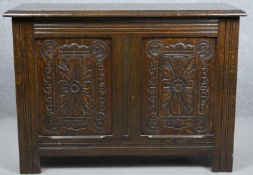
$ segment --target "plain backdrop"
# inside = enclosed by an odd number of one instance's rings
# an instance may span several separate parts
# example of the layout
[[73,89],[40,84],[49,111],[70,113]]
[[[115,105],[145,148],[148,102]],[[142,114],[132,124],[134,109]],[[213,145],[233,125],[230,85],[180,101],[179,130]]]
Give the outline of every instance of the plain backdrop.
[[[162,3],[166,2],[170,3],[181,2],[179,3],[204,2],[225,2],[233,5],[247,12],[248,16],[241,18],[241,22],[239,50],[238,82],[237,87],[236,129],[235,136],[234,172],[230,175],[249,175],[253,174],[253,151],[252,147],[253,143],[253,132],[252,128],[253,118],[250,117],[253,115],[253,57],[251,56],[253,51],[253,16],[253,0],[166,0],[91,0],[0,0],[0,13],[3,14],[6,10],[25,2],[34,2],[79,3],[95,2],[102,3],[123,3],[127,2],[136,3]],[[12,38],[11,18],[3,18],[1,14],[0,19],[0,134],[0,175],[15,174],[19,173],[18,156],[18,146],[17,131],[16,116],[15,93]],[[99,167],[95,168],[91,167],[67,168],[63,167],[59,168],[48,168],[42,170],[43,174],[74,174],[101,175],[126,174],[137,175],[141,174],[145,175],[160,174],[175,174],[179,175],[212,174],[210,170],[204,167],[195,166],[195,167],[184,166],[180,167],[174,166],[160,166],[137,167],[127,168],[114,166],[109,168],[105,167]]]

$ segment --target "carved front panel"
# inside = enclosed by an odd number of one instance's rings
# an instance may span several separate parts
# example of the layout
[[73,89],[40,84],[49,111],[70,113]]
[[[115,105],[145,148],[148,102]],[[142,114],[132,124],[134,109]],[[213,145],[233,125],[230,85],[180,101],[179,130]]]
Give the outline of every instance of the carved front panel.
[[37,43],[37,56],[39,80],[40,111],[41,125],[41,134],[46,135],[84,135],[111,134],[111,69],[110,40],[92,39],[86,39],[70,40],[58,39],[56,40],[39,40]]
[[144,51],[143,56],[144,60],[143,81],[143,125],[142,130],[143,134],[174,135],[181,134],[187,135],[198,134],[208,134],[212,133],[212,99],[214,75],[213,69],[215,56],[215,39],[190,38],[184,39],[175,38],[173,39],[148,39],[144,40]]

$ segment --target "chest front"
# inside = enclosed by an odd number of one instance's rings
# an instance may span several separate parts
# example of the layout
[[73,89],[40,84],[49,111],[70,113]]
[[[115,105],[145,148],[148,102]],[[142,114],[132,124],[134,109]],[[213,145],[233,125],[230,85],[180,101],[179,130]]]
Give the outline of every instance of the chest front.
[[35,173],[40,171],[39,158],[45,156],[160,156],[181,155],[197,153],[205,153],[213,156],[213,171],[232,171],[232,159],[235,103],[239,14],[233,14],[229,17],[198,13],[194,16],[187,15],[187,11],[182,11],[183,17],[173,16],[174,12],[169,15],[161,16],[151,11],[143,12],[142,16],[131,16],[130,12],[126,12],[125,17],[108,17],[109,12],[103,10],[104,16],[100,16],[95,12],[93,17],[80,17],[88,14],[77,13],[65,14],[66,18],[61,18],[57,12],[50,15],[49,10],[46,16],[36,17],[14,17],[13,21],[16,82],[20,145],[21,172]]

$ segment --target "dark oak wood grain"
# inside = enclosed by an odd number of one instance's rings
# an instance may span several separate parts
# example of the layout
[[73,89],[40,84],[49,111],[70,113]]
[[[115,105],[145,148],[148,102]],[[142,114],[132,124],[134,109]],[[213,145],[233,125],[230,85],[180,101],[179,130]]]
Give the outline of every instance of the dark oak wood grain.
[[233,149],[235,113],[236,88],[237,60],[238,47],[239,31],[239,18],[235,18],[231,19],[220,19],[220,34],[218,37],[218,49],[220,54],[217,63],[219,74],[218,79],[223,82],[217,84],[217,91],[215,113],[216,118],[215,121],[217,125],[215,128],[216,136],[213,166],[213,171],[232,171],[233,159]]
[[34,51],[32,47],[27,47],[28,45],[32,46],[34,42],[33,35],[33,27],[31,21],[23,20],[13,19],[13,32],[14,54],[15,73],[16,87],[16,98],[18,121],[18,127],[20,162],[20,173],[40,173],[40,157],[38,144],[39,123],[38,118],[37,107],[37,103],[33,103],[37,100],[36,97],[36,88],[37,90],[36,76],[33,76],[36,74],[35,67],[36,65],[34,57]]
[[6,12],[5,16],[13,17],[14,54],[16,83],[18,127],[19,134],[20,166],[20,173],[40,173],[40,157],[80,156],[166,156],[203,154],[207,159],[212,156],[212,170],[216,172],[232,172],[237,64],[239,17],[245,15],[244,12],[228,5],[222,4],[124,4],[117,5],[113,4],[102,5],[96,4],[24,4]]
[[53,3],[26,3],[12,9],[5,13],[5,16],[18,17],[199,17],[208,16],[212,17],[217,16],[246,16],[245,12],[230,5],[223,3],[171,3],[122,3],[118,4],[114,3],[86,4],[65,4],[61,3],[57,4]]
[[38,89],[40,105],[40,113],[45,114],[46,115],[41,117],[41,135],[83,135],[87,134],[92,135],[103,134],[110,135],[112,122],[111,109],[111,53],[110,49],[111,47],[110,40],[106,39],[66,39],[68,40],[60,39],[56,40],[39,40],[36,44],[36,57],[41,61],[37,64],[38,76],[43,80],[38,82]]

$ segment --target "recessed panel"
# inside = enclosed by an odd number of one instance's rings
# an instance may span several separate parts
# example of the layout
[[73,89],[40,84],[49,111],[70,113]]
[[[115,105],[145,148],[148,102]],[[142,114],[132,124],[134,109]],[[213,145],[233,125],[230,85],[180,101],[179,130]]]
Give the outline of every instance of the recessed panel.
[[40,101],[39,109],[41,132],[42,135],[92,135],[111,134],[112,119],[111,112],[111,41],[107,39],[62,39],[48,40],[37,40],[36,45],[37,51],[38,85],[39,103]]
[[153,39],[146,39],[142,42],[144,46],[143,59],[144,66],[143,71],[143,104],[142,133],[145,135],[155,134],[156,135],[195,135],[212,134],[212,99],[214,75],[213,69],[215,57],[215,39],[195,38],[155,38]]

